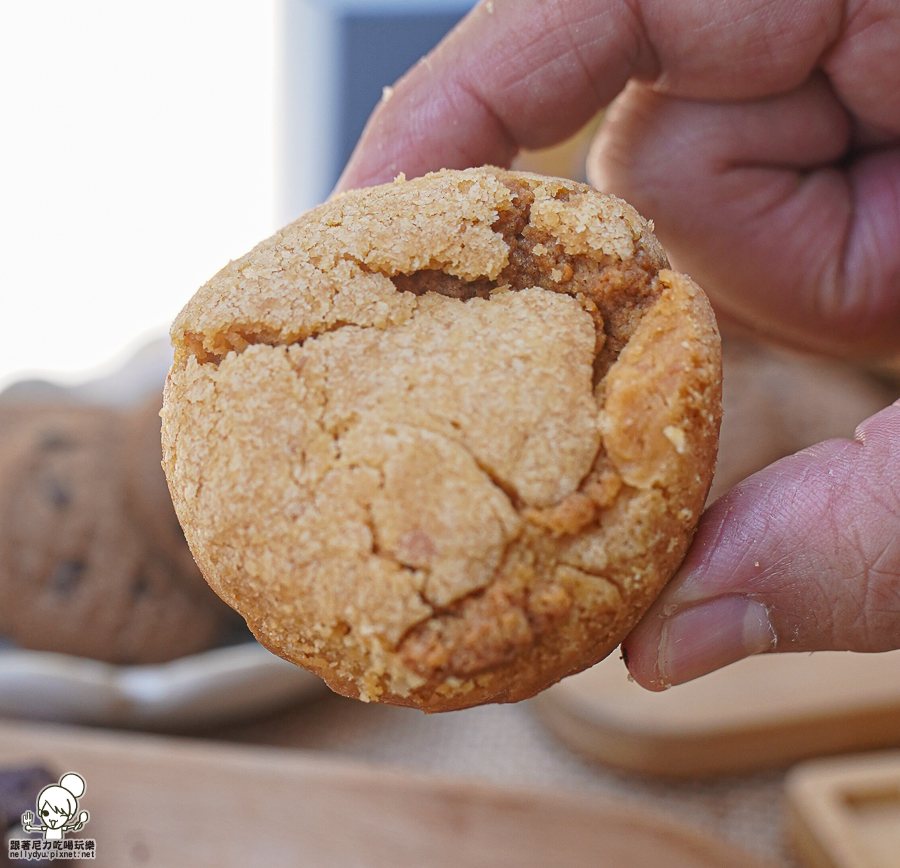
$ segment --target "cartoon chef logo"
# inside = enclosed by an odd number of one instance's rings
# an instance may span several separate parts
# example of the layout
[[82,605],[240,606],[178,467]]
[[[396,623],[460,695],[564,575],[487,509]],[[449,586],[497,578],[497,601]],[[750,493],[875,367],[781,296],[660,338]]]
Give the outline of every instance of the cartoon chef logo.
[[58,841],[63,839],[64,833],[79,831],[89,819],[88,811],[78,812],[78,800],[85,793],[85,780],[80,776],[72,771],[60,777],[59,783],[45,787],[37,797],[36,806],[39,820],[35,825],[35,815],[29,810],[22,815],[22,827],[25,832],[42,832],[45,841]]

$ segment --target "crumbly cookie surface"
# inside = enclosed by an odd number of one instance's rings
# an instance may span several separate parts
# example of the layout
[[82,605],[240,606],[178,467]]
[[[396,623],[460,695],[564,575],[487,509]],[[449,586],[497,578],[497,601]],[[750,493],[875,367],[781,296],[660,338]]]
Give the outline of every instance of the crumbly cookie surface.
[[172,326],[176,357],[167,385],[163,419],[164,462],[173,498],[193,553],[213,588],[243,615],[263,645],[314,671],[341,693],[435,710],[523,698],[609,654],[655,596],[683,557],[713,473],[720,410],[720,362],[717,328],[704,296],[690,280],[671,271],[649,227],[627,204],[572,182],[489,169],[440,173],[347,194],[310,212],[227,267],[197,293]]

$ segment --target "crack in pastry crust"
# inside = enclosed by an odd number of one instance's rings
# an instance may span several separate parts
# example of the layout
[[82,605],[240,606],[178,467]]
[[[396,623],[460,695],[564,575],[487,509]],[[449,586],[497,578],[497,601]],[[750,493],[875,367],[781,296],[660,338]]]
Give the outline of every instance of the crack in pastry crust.
[[712,476],[718,427],[720,378],[718,336],[705,296],[686,278],[671,272],[648,224],[624,203],[572,182],[482,168],[448,173],[347,194],[311,212],[225,269],[199,292],[172,326],[177,356],[167,385],[164,419],[165,463],[174,501],[196,558],[212,587],[244,615],[260,640],[278,653],[320,673],[337,691],[434,710],[523,698],[610,653],[683,558]]

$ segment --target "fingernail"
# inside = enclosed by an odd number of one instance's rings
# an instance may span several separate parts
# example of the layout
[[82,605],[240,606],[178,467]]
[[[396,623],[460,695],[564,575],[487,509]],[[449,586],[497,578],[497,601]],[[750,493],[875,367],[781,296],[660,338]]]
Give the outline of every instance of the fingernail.
[[728,665],[747,656],[774,650],[776,637],[765,607],[758,602],[739,596],[726,596],[698,604],[673,614],[666,620],[662,630],[657,664],[660,680],[667,685],[680,684]]

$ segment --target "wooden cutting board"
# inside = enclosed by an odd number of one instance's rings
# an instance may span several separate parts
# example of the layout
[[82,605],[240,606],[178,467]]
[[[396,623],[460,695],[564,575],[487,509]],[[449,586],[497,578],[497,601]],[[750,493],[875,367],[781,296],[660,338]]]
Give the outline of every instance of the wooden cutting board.
[[822,652],[814,654],[787,654],[754,657],[662,693],[652,693],[629,681],[622,661],[614,655],[585,672],[562,681],[533,700],[543,722],[570,747],[605,764],[640,773],[676,777],[743,773],[767,767],[784,766],[810,757],[900,745],[900,652],[862,655],[845,652]]
[[787,829],[798,854],[812,868],[898,868],[900,864],[900,751],[816,761],[801,765],[791,771],[786,781],[788,816]]
[[97,866],[165,866],[169,868],[287,866],[400,868],[491,868],[563,865],[569,868],[765,868],[764,864],[730,846],[644,811],[577,793],[561,794],[500,788],[469,781],[430,777],[337,762],[298,751],[241,747],[205,741],[58,727],[0,723],[0,766],[35,762],[49,766],[56,775],[72,771],[82,776],[87,786],[78,808],[90,812],[87,826],[70,836],[96,840]]

